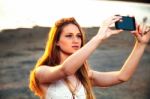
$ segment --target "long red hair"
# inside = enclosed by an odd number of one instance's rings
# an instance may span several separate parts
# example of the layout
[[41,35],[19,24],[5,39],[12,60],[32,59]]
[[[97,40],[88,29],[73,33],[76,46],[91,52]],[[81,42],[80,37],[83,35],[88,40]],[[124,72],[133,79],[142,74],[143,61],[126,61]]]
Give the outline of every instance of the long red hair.
[[[78,23],[77,22],[73,17],[69,18],[65,18],[58,20],[55,24],[51,29],[49,33],[46,46],[45,51],[43,55],[37,62],[35,66],[32,71],[31,71],[29,80],[30,80],[29,84],[29,88],[36,94],[34,95],[37,95],[41,97],[43,96],[43,92],[41,90],[39,86],[39,83],[36,77],[35,76],[35,68],[36,68],[43,65],[51,66],[55,66],[59,64],[60,64],[60,57],[59,50],[58,46],[56,46],[57,41],[58,41],[62,31],[65,26],[69,24],[73,24],[77,26],[82,35],[81,38],[82,42],[81,45],[82,47],[85,43],[85,34]],[[80,80],[84,87],[86,91],[86,99],[94,99],[94,97],[92,89],[92,85],[90,80],[88,76],[88,72],[87,72],[89,65],[88,67],[87,60],[80,69],[78,69],[76,73],[75,72],[76,77]]]

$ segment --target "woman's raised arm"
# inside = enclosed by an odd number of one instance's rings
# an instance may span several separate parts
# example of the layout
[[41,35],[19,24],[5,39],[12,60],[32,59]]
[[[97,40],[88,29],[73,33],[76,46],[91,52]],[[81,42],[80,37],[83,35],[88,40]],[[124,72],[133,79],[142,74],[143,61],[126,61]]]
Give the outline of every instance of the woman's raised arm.
[[131,53],[125,62],[122,67],[119,71],[107,72],[101,72],[90,70],[89,74],[91,79],[93,80],[93,85],[95,86],[106,87],[114,85],[119,84],[128,80],[130,79],[133,74],[136,69],[141,58],[148,43],[150,39],[150,28],[148,27],[144,28],[140,30],[145,31],[141,33],[139,30],[132,32],[135,36],[136,38],[136,42],[134,47]]
[[101,44],[102,40],[108,39],[107,38],[114,34],[120,33],[123,30],[112,30],[108,27],[112,24],[117,21],[121,19],[121,17],[117,16],[113,16],[109,18],[105,21],[104,22],[96,36],[95,36],[87,43],[81,48],[77,51],[71,55],[61,64],[57,66],[52,67],[46,66],[41,66],[36,69],[36,76],[39,80],[39,81],[44,83],[49,82],[53,82],[66,76],[72,75],[75,74],[75,73],[82,65],[92,53],[100,44]]

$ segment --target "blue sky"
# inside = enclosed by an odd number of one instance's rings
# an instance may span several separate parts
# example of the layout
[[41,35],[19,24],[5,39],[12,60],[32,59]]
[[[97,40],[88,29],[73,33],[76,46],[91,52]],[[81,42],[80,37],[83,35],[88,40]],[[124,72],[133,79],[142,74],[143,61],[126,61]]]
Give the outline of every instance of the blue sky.
[[[75,17],[79,24],[84,27],[99,26],[102,22],[104,20],[108,17],[114,15],[114,14],[127,15],[135,16],[136,20],[140,23],[141,22],[143,17],[148,16],[146,17],[150,16],[150,4],[136,3],[126,2],[112,1],[108,1],[88,0],[0,0],[0,30],[5,29],[9,29],[22,28],[20,27],[26,28],[30,28],[36,25],[49,27],[53,25],[56,20],[63,17]],[[149,22],[150,24],[150,20],[149,18]]]

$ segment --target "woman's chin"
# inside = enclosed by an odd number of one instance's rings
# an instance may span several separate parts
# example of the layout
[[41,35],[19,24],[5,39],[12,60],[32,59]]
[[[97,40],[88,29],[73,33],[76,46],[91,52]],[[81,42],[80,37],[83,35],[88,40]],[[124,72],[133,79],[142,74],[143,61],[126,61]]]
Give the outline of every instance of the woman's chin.
[[75,51],[69,52],[72,54],[76,52],[77,52],[77,50],[73,50]]
[[74,48],[73,53],[79,50],[80,49],[75,49]]

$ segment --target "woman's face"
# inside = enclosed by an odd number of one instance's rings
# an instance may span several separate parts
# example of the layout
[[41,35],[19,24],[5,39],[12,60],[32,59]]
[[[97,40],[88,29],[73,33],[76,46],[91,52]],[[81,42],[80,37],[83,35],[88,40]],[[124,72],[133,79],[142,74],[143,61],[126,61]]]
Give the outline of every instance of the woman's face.
[[79,48],[80,50],[82,40],[81,39],[82,35],[79,30],[77,26],[73,24],[69,24],[65,26],[62,31],[60,37],[59,41],[57,42],[57,46],[61,47],[60,48],[60,51],[67,54],[71,54],[78,50]]

